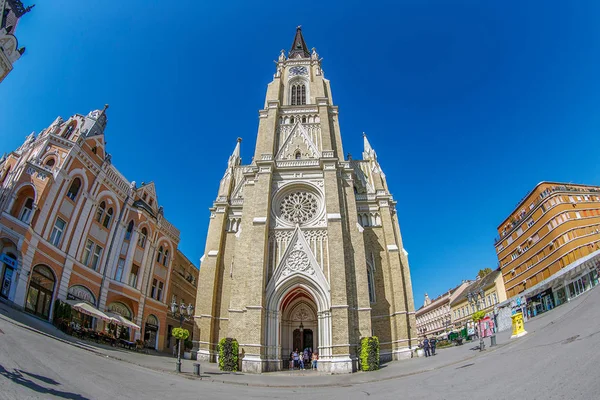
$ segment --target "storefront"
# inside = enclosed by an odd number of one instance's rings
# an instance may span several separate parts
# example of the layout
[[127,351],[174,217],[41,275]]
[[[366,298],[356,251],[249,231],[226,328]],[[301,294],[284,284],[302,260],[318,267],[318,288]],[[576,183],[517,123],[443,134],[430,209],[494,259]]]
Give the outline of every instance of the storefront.
[[132,329],[139,329],[139,327],[132,322],[133,318],[133,313],[129,307],[123,303],[119,302],[112,302],[108,307],[108,315],[115,318],[119,321],[114,328],[113,334],[118,338],[127,340],[131,340]]
[[15,271],[17,267],[17,263],[16,256],[11,253],[4,253],[0,255],[0,296],[7,299],[9,298],[11,289],[13,285],[15,278]]
[[145,326],[144,333],[144,340],[146,348],[158,349],[157,336],[158,338],[159,322],[157,317],[152,314],[148,316]]
[[[91,291],[85,287],[80,285],[75,285],[68,288],[67,300],[71,300],[80,301],[87,303],[93,306],[95,305],[95,297]],[[92,329],[94,325],[94,317],[88,314],[82,312],[74,308],[72,315],[72,322],[78,325],[78,327],[88,329]]]
[[531,297],[527,297],[527,317],[534,317],[552,309],[555,307],[555,302],[554,300],[552,288],[549,288]]
[[574,298],[594,287],[598,284],[598,273],[597,269],[592,269],[591,271],[587,271],[565,284],[565,289],[569,300]]
[[27,293],[25,308],[26,311],[45,319],[49,319],[50,309],[52,304],[55,285],[56,280],[52,271],[50,268],[44,265],[38,265],[33,268]]

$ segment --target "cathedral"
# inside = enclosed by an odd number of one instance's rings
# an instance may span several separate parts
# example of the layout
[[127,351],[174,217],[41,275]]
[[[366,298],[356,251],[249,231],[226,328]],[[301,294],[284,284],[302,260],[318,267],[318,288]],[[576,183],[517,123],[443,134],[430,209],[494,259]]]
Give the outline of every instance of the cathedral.
[[375,335],[379,338],[381,361],[410,358],[417,343],[413,297],[407,253],[403,246],[395,204],[374,150],[364,134],[363,160],[345,159],[339,123],[338,107],[333,104],[330,82],[324,76],[321,59],[314,48],[309,51],[299,26],[289,52],[281,51],[272,82],[268,84],[264,108],[259,111],[259,124],[253,161],[245,166],[241,163],[239,138],[231,156],[212,207],[205,249],[201,264],[195,313],[194,349],[199,360],[215,362],[218,355],[217,344],[222,338],[231,337],[239,341],[241,371],[259,373],[287,368],[290,354],[294,349],[310,348],[319,354],[319,370],[334,373],[348,373],[357,370],[361,338]]

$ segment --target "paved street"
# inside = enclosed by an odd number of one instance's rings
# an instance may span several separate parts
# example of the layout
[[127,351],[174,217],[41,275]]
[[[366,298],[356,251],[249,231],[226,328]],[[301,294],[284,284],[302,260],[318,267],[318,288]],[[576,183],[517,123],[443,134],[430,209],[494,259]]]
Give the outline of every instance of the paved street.
[[[597,399],[600,388],[596,366],[600,363],[600,325],[597,308],[600,303],[600,290],[596,289],[551,312],[530,321],[526,326],[529,334],[518,340],[510,341],[508,331],[498,335],[499,347],[482,353],[472,350],[473,344],[441,350],[436,357],[386,364],[380,371],[339,376],[323,375],[307,372],[293,375],[288,372],[258,375],[240,374],[219,374],[214,365],[204,368],[203,381],[189,375],[178,376],[170,372],[174,367],[174,360],[169,357],[146,355],[84,343],[72,343],[44,335],[23,327],[5,305],[0,305],[0,399],[52,398],[87,399],[122,398],[126,399],[175,397],[188,398],[296,398],[304,393],[311,399],[329,398],[360,399],[365,398],[398,399],[462,399],[469,397],[480,399],[522,398],[527,399]],[[186,362],[184,369],[190,373],[192,363]]]

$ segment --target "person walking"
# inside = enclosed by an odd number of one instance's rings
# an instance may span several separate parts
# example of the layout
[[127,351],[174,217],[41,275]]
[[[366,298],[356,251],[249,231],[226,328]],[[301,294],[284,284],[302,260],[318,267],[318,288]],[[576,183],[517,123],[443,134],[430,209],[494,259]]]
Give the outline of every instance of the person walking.
[[424,340],[423,341],[423,348],[425,353],[425,357],[429,357],[430,355],[430,343],[429,339],[425,336]]
[[315,371],[317,370],[318,358],[318,353],[316,352],[315,351],[312,355],[312,367]]
[[435,354],[436,347],[437,343],[437,341],[435,337],[432,337],[430,340],[430,352],[433,357]]
[[293,362],[294,368],[300,367],[299,366],[299,358],[298,349],[296,348],[292,354],[293,356]]

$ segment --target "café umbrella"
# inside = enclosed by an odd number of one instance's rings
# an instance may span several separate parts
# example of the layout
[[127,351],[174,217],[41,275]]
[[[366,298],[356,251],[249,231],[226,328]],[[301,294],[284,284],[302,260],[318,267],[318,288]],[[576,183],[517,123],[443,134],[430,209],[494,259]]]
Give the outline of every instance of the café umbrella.
[[141,329],[138,325],[130,321],[119,314],[111,312],[106,313],[116,324],[120,325],[137,330]]
[[102,320],[108,322],[119,322],[116,319],[99,310],[91,305],[89,303],[77,300],[66,300],[65,302],[71,306],[71,308],[82,313]]

